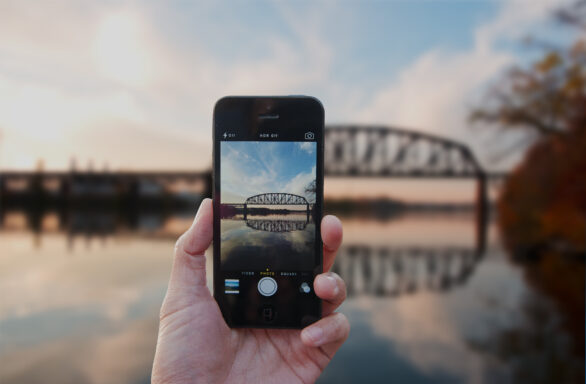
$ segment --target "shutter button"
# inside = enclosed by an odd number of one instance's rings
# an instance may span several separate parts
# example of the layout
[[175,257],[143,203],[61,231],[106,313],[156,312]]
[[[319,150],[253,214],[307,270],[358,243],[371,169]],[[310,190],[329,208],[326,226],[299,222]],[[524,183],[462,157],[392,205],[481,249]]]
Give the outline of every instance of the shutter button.
[[266,296],[272,296],[277,290],[277,284],[275,280],[273,278],[269,277],[265,277],[261,279],[260,279],[258,283],[258,290],[261,295]]

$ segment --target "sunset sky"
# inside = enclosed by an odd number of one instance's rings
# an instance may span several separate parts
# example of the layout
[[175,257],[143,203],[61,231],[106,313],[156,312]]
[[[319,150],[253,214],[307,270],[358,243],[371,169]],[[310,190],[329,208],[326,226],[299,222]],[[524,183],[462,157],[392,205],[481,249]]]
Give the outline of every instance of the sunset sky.
[[211,118],[214,101],[225,95],[260,94],[309,94],[320,98],[326,109],[326,123],[372,123],[409,127],[469,143],[487,168],[507,168],[515,159],[496,162],[491,142],[508,140],[487,131],[470,128],[466,118],[472,106],[478,104],[489,82],[513,63],[525,63],[540,53],[520,44],[527,35],[567,40],[569,35],[546,19],[553,9],[564,4],[565,0],[509,1],[267,2],[254,1],[226,2],[100,2],[63,0],[54,2],[1,1],[0,6],[0,169],[31,169],[42,158],[46,169],[67,169],[73,157],[82,170],[90,161],[95,169],[202,169],[211,167]]

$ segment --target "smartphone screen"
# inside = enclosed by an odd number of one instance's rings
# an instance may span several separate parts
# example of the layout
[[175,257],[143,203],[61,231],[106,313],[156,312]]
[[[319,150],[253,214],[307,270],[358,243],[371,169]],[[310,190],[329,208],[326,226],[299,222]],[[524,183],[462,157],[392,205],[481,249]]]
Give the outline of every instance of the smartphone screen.
[[217,102],[214,112],[214,294],[226,321],[231,327],[253,327],[300,328],[320,319],[321,303],[313,291],[313,279],[322,271],[322,247],[320,229],[323,199],[323,127],[324,115],[322,105],[314,97],[227,97]]

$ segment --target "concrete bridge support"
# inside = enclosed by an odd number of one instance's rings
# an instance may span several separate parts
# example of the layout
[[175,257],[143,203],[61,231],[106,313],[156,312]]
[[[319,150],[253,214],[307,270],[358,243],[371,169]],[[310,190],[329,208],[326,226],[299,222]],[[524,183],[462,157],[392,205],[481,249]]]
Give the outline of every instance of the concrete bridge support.
[[487,178],[485,173],[482,172],[477,175],[476,198],[476,249],[479,254],[483,254],[486,247],[486,241],[488,225],[488,215],[489,213],[487,183]]

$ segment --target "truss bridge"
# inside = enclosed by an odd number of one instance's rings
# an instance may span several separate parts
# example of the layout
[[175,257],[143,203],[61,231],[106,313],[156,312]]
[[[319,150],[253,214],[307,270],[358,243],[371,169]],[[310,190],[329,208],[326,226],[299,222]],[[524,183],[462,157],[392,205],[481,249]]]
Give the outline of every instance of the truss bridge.
[[[477,234],[478,248],[484,248],[488,211],[487,184],[489,180],[503,178],[503,174],[487,173],[466,144],[443,137],[410,130],[386,126],[352,125],[327,125],[325,131],[324,173],[326,177],[369,178],[396,178],[469,179],[476,180]],[[212,170],[203,170],[195,172],[156,172],[146,171],[98,172],[89,170],[82,173],[73,166],[69,171],[0,171],[0,205],[30,207],[43,201],[56,200],[59,206],[67,208],[70,201],[87,199],[92,200],[109,199],[122,202],[125,207],[132,206],[140,199],[168,196],[174,182],[200,186],[202,196],[210,196],[212,188]],[[248,198],[244,205],[306,205],[308,216],[312,206],[304,197],[285,193],[263,193]],[[51,184],[54,191],[49,191]]]
[[254,206],[291,206],[296,205],[305,207],[306,218],[306,222],[309,222],[313,210],[314,204],[309,202],[305,197],[296,194],[276,192],[268,192],[251,196],[246,199],[244,203],[229,204],[231,203],[221,204],[223,208],[229,207],[234,208],[241,212],[244,220],[248,220],[250,215],[257,208],[251,208]]
[[309,205],[309,203],[305,197],[293,194],[287,193],[264,193],[252,196],[246,199],[245,204],[250,205]]
[[330,176],[391,177],[428,178],[475,178],[480,173],[484,173],[480,165],[471,151],[466,145],[452,140],[424,133],[396,128],[375,126],[328,126],[325,135],[325,175]]
[[502,178],[502,174],[487,174],[467,145],[447,138],[406,129],[383,126],[345,125],[329,125],[325,131],[324,173],[326,177],[370,178],[469,179],[476,180],[476,207],[477,249],[484,249],[486,241],[486,233],[488,214],[488,179]]

